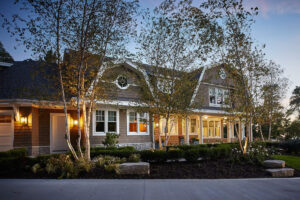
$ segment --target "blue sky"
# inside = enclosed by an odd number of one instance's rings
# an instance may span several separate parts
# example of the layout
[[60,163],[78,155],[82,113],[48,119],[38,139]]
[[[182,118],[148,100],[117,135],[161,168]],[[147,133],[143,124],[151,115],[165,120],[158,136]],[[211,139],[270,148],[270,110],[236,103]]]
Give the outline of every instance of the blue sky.
[[[261,12],[256,19],[256,23],[253,27],[253,35],[260,44],[266,44],[265,52],[268,59],[270,59],[281,65],[285,71],[285,75],[291,82],[290,87],[288,91],[287,96],[283,102],[286,106],[288,103],[288,99],[296,85],[300,86],[300,0],[244,0],[246,7],[257,6]],[[15,60],[23,60],[31,57],[31,52],[24,52],[25,48],[20,46],[14,49],[15,44],[15,40],[8,35],[1,27],[0,32],[0,39],[7,51],[12,55]],[[0,0],[0,13],[7,15],[15,14],[16,10],[13,1]],[[159,4],[162,0],[140,0],[142,8],[153,8]],[[194,0],[196,5],[200,2]]]

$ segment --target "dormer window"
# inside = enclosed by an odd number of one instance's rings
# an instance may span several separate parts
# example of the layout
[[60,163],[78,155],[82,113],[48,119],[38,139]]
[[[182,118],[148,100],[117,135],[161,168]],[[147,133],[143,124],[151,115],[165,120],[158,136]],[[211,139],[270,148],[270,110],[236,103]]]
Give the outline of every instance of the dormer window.
[[127,89],[129,86],[127,78],[125,75],[120,75],[116,80],[116,85],[121,89]]
[[215,88],[209,88],[209,105],[215,107],[222,107],[220,106],[225,105],[225,100],[229,98],[228,97],[229,94],[227,89]]

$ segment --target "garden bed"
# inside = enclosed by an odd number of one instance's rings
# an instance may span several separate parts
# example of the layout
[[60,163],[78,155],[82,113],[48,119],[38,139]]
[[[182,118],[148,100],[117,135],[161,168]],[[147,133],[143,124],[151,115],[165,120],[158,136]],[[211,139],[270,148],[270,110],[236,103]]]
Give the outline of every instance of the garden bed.
[[[139,179],[143,178],[148,179],[211,179],[234,178],[267,178],[271,176],[266,173],[265,169],[261,166],[256,165],[252,165],[245,163],[233,164],[225,160],[212,161],[211,160],[207,161],[200,161],[195,163],[185,162],[159,163],[150,163],[150,175],[119,175],[112,172],[108,172],[101,168],[95,168],[88,173],[83,173],[79,174],[77,178],[82,179]],[[43,178],[52,178],[56,180],[57,176],[47,174],[46,172],[37,174],[33,174],[30,170],[24,172],[9,174],[1,174],[0,178],[26,178],[30,179]],[[300,177],[300,171],[295,170],[295,177]]]

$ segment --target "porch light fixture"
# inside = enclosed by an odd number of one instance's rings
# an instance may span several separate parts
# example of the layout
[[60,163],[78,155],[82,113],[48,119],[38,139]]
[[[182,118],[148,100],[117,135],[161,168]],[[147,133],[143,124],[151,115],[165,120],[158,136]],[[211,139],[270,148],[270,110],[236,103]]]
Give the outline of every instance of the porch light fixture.
[[74,120],[73,124],[75,125],[73,126],[77,126],[78,124],[78,120]]
[[227,117],[224,117],[224,120],[227,120]]
[[204,116],[204,119],[208,119],[208,116]]
[[27,125],[28,123],[28,117],[24,116],[23,115],[20,119],[21,124],[23,125]]
[[159,125],[159,123],[154,124],[156,125],[157,128]]

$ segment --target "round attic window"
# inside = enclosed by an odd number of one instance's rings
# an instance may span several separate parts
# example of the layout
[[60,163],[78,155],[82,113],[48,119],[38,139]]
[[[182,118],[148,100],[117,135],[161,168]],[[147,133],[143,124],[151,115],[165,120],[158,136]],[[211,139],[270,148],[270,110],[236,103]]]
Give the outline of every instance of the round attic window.
[[128,87],[127,77],[123,75],[120,75],[117,79],[117,85],[120,87],[118,88],[125,89]]
[[219,72],[219,75],[221,79],[225,79],[226,77],[226,73],[224,69],[222,67]]

